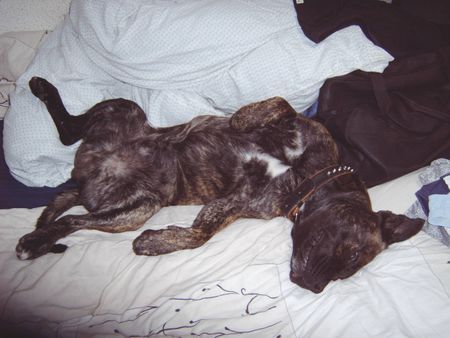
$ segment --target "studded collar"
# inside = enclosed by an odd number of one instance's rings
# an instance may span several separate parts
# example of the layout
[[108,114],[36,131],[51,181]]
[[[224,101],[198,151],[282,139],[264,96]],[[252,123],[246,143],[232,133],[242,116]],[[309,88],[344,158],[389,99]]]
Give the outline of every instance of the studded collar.
[[336,178],[354,173],[354,169],[348,166],[342,166],[333,166],[325,168],[313,175],[304,179],[289,199],[286,205],[287,215],[288,218],[295,222],[299,214],[300,210],[302,206],[311,195],[315,193],[318,189]]

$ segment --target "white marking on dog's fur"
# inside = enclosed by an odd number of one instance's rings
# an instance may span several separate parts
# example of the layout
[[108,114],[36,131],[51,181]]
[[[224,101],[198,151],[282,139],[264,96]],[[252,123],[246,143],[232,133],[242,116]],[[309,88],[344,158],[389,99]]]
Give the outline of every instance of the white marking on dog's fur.
[[293,139],[294,147],[284,147],[284,151],[285,155],[289,160],[293,160],[299,157],[304,153],[305,149],[301,136],[300,132],[297,132],[295,138]]
[[248,153],[244,154],[244,158],[247,162],[253,159],[255,159],[266,163],[267,165],[267,173],[273,178],[278,176],[284,173],[289,169],[292,168],[289,166],[284,164],[278,159],[270,155],[262,153],[256,152],[250,152],[252,153]]
[[18,258],[21,260],[26,260],[30,257],[30,253],[27,251],[23,251],[18,254]]
[[125,176],[128,174],[129,170],[129,164],[127,163],[122,159],[120,157],[113,154],[112,156],[108,157],[102,162],[101,169],[109,174],[109,175],[114,176]]
[[143,156],[147,156],[150,155],[150,152],[148,148],[146,147],[141,146],[141,147],[138,148],[138,151],[139,155]]

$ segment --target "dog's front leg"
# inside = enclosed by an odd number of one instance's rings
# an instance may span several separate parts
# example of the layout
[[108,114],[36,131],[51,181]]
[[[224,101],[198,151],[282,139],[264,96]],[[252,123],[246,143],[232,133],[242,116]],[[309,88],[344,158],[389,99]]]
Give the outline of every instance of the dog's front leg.
[[155,256],[185,249],[193,249],[201,246],[207,241],[216,233],[237,219],[245,216],[244,207],[244,202],[235,200],[232,198],[224,198],[212,202],[204,206],[196,218],[191,228],[184,228],[176,226],[170,226],[166,229],[156,230],[146,230],[137,238],[133,241],[133,249],[136,254],[141,255]]

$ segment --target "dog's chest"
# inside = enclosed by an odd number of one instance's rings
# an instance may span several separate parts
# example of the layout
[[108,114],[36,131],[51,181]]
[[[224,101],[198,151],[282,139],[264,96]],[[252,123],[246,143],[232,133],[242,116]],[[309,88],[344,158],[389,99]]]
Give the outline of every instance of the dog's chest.
[[[246,164],[251,167],[259,167],[261,174],[269,178],[274,178],[286,172],[286,171],[292,167],[279,159],[269,154],[263,152],[253,151],[242,153],[241,161],[244,163],[244,168]],[[251,170],[251,172],[255,172],[255,170]]]
[[292,167],[293,163],[303,155],[305,148],[301,135],[299,131],[288,133],[286,133],[282,139],[273,139],[267,138],[269,145],[265,143],[266,139],[260,140],[259,145],[250,151],[246,151],[241,154],[241,162],[262,168],[264,171],[264,175],[270,178],[274,178],[284,173]]
[[285,173],[292,167],[292,163],[303,154],[304,148],[299,134],[295,133],[291,138],[285,138],[277,144],[277,140],[271,140],[267,137],[260,137],[256,139],[248,138],[233,139],[234,135],[228,138],[223,136],[213,140],[209,139],[201,142],[194,142],[190,139],[187,147],[184,143],[179,150],[178,191],[178,203],[186,204],[194,202],[203,203],[232,194],[246,195],[240,197],[251,198],[256,196],[276,178]]

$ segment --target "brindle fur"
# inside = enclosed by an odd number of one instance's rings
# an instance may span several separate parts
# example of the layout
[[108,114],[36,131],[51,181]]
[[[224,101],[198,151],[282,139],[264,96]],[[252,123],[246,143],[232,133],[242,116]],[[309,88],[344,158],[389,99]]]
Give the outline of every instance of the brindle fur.
[[[286,204],[303,179],[326,167],[340,163],[336,144],[323,126],[296,113],[284,99],[277,97],[243,107],[230,118],[207,116],[198,117],[185,124],[167,128],[154,128],[147,123],[145,114],[137,104],[128,100],[118,99],[101,102],[82,115],[73,117],[67,112],[55,87],[42,78],[33,78],[30,82],[31,91],[45,103],[65,145],[83,140],[76,154],[72,175],[79,189],[63,192],[44,210],[37,223],[36,229],[20,239],[16,249],[18,257],[22,259],[33,259],[50,252],[64,251],[64,246],[55,243],[61,238],[80,229],[93,229],[110,232],[119,232],[138,229],[163,206],[190,204],[205,204],[189,229],[173,226],[160,230],[145,230],[132,244],[137,255],[158,255],[201,246],[216,233],[238,218],[247,217],[266,219],[287,215]],[[291,280],[301,286],[318,293],[332,280],[348,277],[370,261],[389,244],[409,238],[420,230],[422,222],[385,212],[373,213],[365,186],[356,175],[347,175],[336,179],[319,189],[305,204],[293,227],[293,253],[291,263]],[[61,215],[75,205],[83,205],[89,212],[84,215]]]

